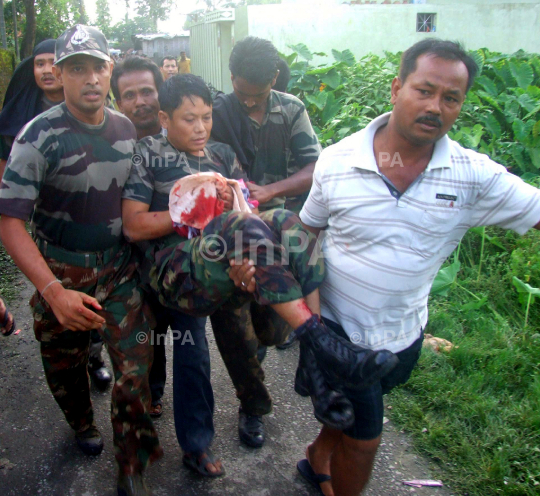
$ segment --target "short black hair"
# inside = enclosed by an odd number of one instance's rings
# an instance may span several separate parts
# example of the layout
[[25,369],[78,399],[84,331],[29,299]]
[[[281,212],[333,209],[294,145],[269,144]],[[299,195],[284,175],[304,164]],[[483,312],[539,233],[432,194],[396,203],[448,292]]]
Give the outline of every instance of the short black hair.
[[290,69],[286,61],[280,58],[277,67],[279,71],[279,74],[275,83],[272,89],[282,92],[287,92],[287,89],[290,78]]
[[452,60],[464,62],[468,72],[468,80],[466,90],[467,93],[472,86],[475,77],[478,71],[478,66],[474,60],[463,48],[460,43],[432,38],[428,38],[413,45],[402,54],[399,76],[403,84],[407,77],[416,70],[417,60],[421,55],[429,54],[447,60]]
[[270,84],[276,75],[280,58],[277,50],[271,42],[267,40],[255,37],[249,36],[237,43],[234,47],[231,54],[229,62],[229,68],[233,76],[245,79],[248,83],[260,86]]
[[163,57],[160,64],[160,67],[164,67],[163,66],[166,60],[174,60],[176,65],[177,65],[177,62],[176,57],[168,55],[164,57]]
[[118,81],[121,76],[130,72],[143,71],[148,71],[152,73],[155,85],[158,92],[163,82],[163,77],[158,66],[150,59],[134,55],[133,56],[129,56],[114,66],[114,67],[111,79],[111,87],[116,100],[120,101],[121,97],[118,85]]
[[210,91],[202,78],[191,74],[179,74],[173,76],[165,81],[161,87],[158,98],[161,110],[165,112],[172,118],[174,111],[182,105],[184,97],[200,97],[207,106],[212,106],[212,97]]

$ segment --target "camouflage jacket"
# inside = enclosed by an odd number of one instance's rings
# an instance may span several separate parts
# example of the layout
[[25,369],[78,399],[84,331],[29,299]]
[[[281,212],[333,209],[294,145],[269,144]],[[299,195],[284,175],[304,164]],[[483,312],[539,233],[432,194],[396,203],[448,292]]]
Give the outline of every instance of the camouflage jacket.
[[96,126],[88,125],[77,120],[63,103],[39,115],[23,128],[14,143],[0,189],[0,214],[26,220],[32,215],[32,229],[35,234],[53,244],[72,251],[102,251],[118,243],[122,236],[121,205],[122,190],[129,176],[136,134],[133,124],[121,114],[106,108],[104,122]]

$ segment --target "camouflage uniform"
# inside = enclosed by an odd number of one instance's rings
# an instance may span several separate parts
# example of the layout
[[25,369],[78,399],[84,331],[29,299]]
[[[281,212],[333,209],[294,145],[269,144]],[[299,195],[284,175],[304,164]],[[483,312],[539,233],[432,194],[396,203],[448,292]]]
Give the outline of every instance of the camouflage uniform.
[[[261,318],[259,314],[268,312],[268,309],[257,309],[257,304],[248,304],[240,308],[233,308],[230,304],[226,304],[210,317],[217,344],[232,380],[244,411],[252,415],[262,415],[270,412],[272,403],[270,395],[264,384],[264,373],[256,356],[259,342],[264,345],[273,345],[282,343],[287,337],[291,329],[282,321],[269,317]],[[254,162],[250,165],[243,164],[249,179],[260,185],[270,184],[287,178],[299,171],[309,163],[316,162],[321,151],[318,139],[312,127],[304,104],[294,96],[272,90],[270,94],[266,113],[261,124],[249,117],[249,121],[255,150]],[[307,193],[296,197],[276,198],[261,206],[261,210],[285,206],[285,208],[298,213],[307,197]],[[221,110],[214,108],[214,115]]]
[[[264,213],[259,216],[231,211],[214,218],[197,238],[185,239],[176,233],[145,243],[145,256],[141,272],[143,283],[151,287],[163,305],[197,317],[211,314],[230,298],[235,307],[254,299],[262,305],[292,301],[312,292],[321,284],[323,276],[323,262],[314,257],[313,263],[308,263],[316,244],[316,237],[302,229],[298,216],[286,210],[276,209]],[[138,143],[136,151],[137,159],[123,192],[123,198],[149,204],[151,211],[167,210],[168,195],[176,180],[196,172],[218,171],[227,177],[242,177],[243,173],[230,146],[218,143],[209,143],[199,164],[198,157],[176,151],[164,136],[145,138]],[[253,296],[237,289],[229,276],[229,258],[239,259],[254,254],[257,261],[256,276],[258,282],[256,291]],[[250,251],[256,241],[267,242]],[[286,247],[281,243],[287,235]]]
[[[108,348],[116,380],[112,393],[112,419],[116,458],[121,469],[127,472],[141,469],[162,455],[157,436],[147,410],[149,404],[148,369],[151,363],[151,348],[146,338],[149,332],[136,273],[137,266],[128,246],[122,238],[121,208],[121,191],[129,175],[136,131],[129,120],[117,112],[106,109],[104,122],[96,127],[75,120],[64,103],[44,113],[25,126],[15,141],[0,190],[0,214],[26,220],[32,213],[32,230],[39,248],[51,270],[67,289],[80,291],[95,297],[104,308],[96,312],[107,320],[100,333]],[[90,333],[69,331],[62,327],[43,298],[37,292],[31,301],[34,313],[34,327],[36,338],[40,341],[45,373],[52,392],[70,425],[77,430],[92,425],[93,419],[86,365],[88,358]]]
[[[198,316],[210,315],[227,301],[233,306],[239,306],[254,299],[260,306],[293,301],[309,294],[319,287],[323,279],[325,269],[321,258],[311,256],[316,246],[316,238],[302,228],[299,218],[292,212],[280,209],[265,212],[259,216],[236,211],[226,212],[215,218],[206,226],[201,235],[188,240],[177,235],[172,235],[146,252],[146,256],[150,266],[148,282],[163,305],[179,309],[185,313]],[[253,296],[236,288],[228,274],[230,259],[241,260],[245,256],[249,256],[256,261],[255,278],[258,285]]]

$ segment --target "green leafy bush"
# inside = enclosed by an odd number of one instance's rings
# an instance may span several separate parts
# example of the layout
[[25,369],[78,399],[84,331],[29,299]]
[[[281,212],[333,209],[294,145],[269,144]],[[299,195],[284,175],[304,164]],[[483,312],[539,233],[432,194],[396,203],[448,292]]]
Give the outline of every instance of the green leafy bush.
[[[495,160],[501,162],[517,174],[538,174],[540,166],[540,55],[519,52],[509,56],[483,49],[471,53],[480,67],[480,72],[467,96],[459,118],[448,136],[465,146],[487,154]],[[392,80],[398,73],[401,54],[387,54],[383,57],[370,54],[357,61],[349,49],[342,51],[332,50],[335,63],[316,67],[312,65],[313,56],[327,54],[310,52],[305,44],[291,45],[293,53],[284,57],[291,66],[291,79],[288,91],[302,99],[306,106],[324,147],[364,128],[375,117],[390,110],[390,88]]]

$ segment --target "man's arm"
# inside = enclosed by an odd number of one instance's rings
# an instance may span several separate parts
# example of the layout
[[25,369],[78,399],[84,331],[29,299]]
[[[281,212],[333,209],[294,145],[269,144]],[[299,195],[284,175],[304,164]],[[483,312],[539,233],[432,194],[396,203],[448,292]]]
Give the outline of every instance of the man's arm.
[[149,212],[150,205],[145,203],[126,199],[122,199],[122,213],[123,231],[128,241],[133,242],[156,239],[174,232],[172,221],[169,211],[155,212]]
[[19,268],[30,280],[40,293],[46,288],[43,298],[47,301],[58,320],[65,328],[75,331],[84,331],[101,328],[105,320],[84,305],[88,305],[98,310],[102,309],[96,299],[83,293],[66,289],[60,284],[48,285],[56,279],[35,244],[26,230],[24,220],[3,215],[0,219],[0,237],[4,246]]
[[302,221],[301,220],[302,227],[313,234],[318,238],[321,231],[325,230],[326,228],[327,227],[322,228],[314,227],[306,224]]
[[311,188],[315,162],[311,162],[302,168],[302,169],[286,179],[270,184],[264,186],[260,186],[253,183],[247,183],[251,198],[257,200],[262,204],[266,203],[276,197],[285,197],[296,196],[306,192]]
[[[174,232],[172,221],[169,211],[149,212],[150,205],[145,203],[124,198],[122,201],[122,212],[123,232],[128,241],[133,242],[156,239]],[[217,184],[218,195],[224,202],[224,211],[231,211],[233,204],[233,193],[230,186]]]

